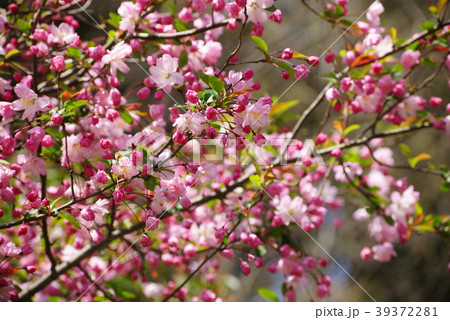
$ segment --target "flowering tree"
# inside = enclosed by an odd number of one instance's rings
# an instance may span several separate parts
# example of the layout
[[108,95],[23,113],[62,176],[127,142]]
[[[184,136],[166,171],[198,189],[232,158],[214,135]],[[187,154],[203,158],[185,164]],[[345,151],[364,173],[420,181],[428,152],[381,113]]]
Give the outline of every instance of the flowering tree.
[[[448,240],[450,233],[448,218],[437,213],[425,214],[419,202],[420,195],[405,178],[394,178],[391,173],[398,168],[442,177],[442,192],[450,190],[450,174],[447,168],[423,161],[432,157],[424,152],[414,155],[407,144],[392,145],[392,137],[429,129],[450,135],[450,104],[445,108],[442,97],[423,97],[420,92],[449,71],[447,1],[429,1],[434,20],[422,23],[422,31],[405,39],[398,38],[396,30],[382,27],[379,19],[385,8],[376,0],[357,21],[347,20],[347,0],[325,0],[322,8],[305,0],[303,9],[345,32],[346,51],[323,53],[324,57],[307,56],[287,47],[271,52],[264,40],[264,24],[282,23],[283,17],[274,0],[188,0],[184,1],[148,0],[126,1],[105,21],[98,21],[88,13],[90,0],[12,0],[6,9],[0,9],[0,270],[0,300],[80,300],[223,301],[233,292],[226,287],[221,264],[229,258],[237,262],[244,277],[257,268],[283,276],[282,292],[285,300],[295,301],[298,288],[311,287],[315,299],[330,295],[331,280],[325,270],[331,256],[325,250],[322,257],[309,255],[295,235],[302,231],[311,237],[324,225],[324,220],[350,200],[360,207],[352,216],[369,232],[366,243],[361,245],[361,258],[387,262],[397,255],[395,248],[416,232],[435,232]],[[309,107],[300,114],[290,130],[278,130],[288,119],[285,112],[295,104],[264,95],[251,66],[260,63],[270,64],[278,81],[300,81],[308,77],[318,63],[327,63],[330,71],[326,76],[328,83]],[[322,102],[328,107],[316,134],[304,141],[298,139],[299,131]],[[106,31],[103,37],[85,40],[78,32],[80,18]],[[142,69],[148,76],[127,91],[124,86],[132,64]],[[251,62],[239,54],[245,38],[254,42],[262,57]],[[225,29],[235,33],[235,50],[224,53],[220,38]],[[274,292],[262,288],[258,293],[270,300],[278,300]],[[400,149],[405,158],[399,163],[394,163],[393,152]],[[332,114],[340,120],[328,121]],[[140,99],[148,103],[129,103]],[[335,219],[336,228],[343,221]]]

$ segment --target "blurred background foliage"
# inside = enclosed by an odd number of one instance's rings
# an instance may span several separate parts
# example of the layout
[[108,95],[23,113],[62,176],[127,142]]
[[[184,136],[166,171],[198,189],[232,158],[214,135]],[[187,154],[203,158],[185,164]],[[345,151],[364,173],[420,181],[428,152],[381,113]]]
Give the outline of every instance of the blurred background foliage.
[[[450,274],[447,269],[449,258],[448,245],[436,234],[414,234],[407,243],[395,245],[399,256],[388,263],[381,264],[375,261],[361,261],[359,251],[365,246],[367,237],[366,224],[354,221],[351,216],[357,206],[349,202],[338,214],[344,221],[343,226],[336,230],[329,219],[324,227],[312,234],[322,246],[378,301],[450,301]],[[269,21],[262,37],[267,43],[270,51],[282,50],[288,47],[303,54],[320,56],[328,50],[336,53],[345,48],[345,41],[356,41],[341,35],[343,30],[336,28],[332,29],[326,21],[319,19],[306,9],[300,0],[277,0],[275,4],[283,13],[284,20],[281,26]],[[282,96],[281,101],[299,100],[299,104],[292,110],[299,115],[311,103],[326,83],[320,76],[332,71],[330,66],[322,61],[318,68],[312,68],[309,79],[299,81],[291,87],[293,80],[282,80],[280,71],[269,65],[253,64],[256,80],[260,82],[266,93],[272,96]],[[249,277],[242,277],[237,261],[224,261],[222,265],[223,275],[217,279],[226,283],[224,288],[215,288],[219,293],[233,291],[229,299],[239,301],[263,301],[264,299],[255,293],[260,287],[269,287],[281,297],[280,285],[283,279],[256,268]],[[382,2],[386,11],[381,15],[382,27],[397,29],[399,38],[407,38],[420,31],[419,25],[432,18],[428,10],[429,0],[390,0]],[[425,130],[409,136],[392,138],[385,142],[396,151],[396,160],[403,164],[405,160],[395,145],[403,142],[410,146],[414,154],[427,151],[432,157],[432,163],[450,166],[448,136],[435,130]],[[421,202],[425,213],[448,215],[450,204],[449,194],[440,192],[440,177],[404,171],[394,172],[395,177],[406,176],[421,194]],[[326,270],[333,280],[329,301],[368,301],[372,300],[331,260]],[[88,10],[98,21],[106,21],[109,12],[116,12],[121,2],[117,0],[94,0]],[[300,134],[300,139],[313,137],[328,105],[324,102],[310,118]],[[434,80],[434,88],[421,91],[425,98],[434,95],[443,97],[444,105],[449,102],[447,80],[443,75]],[[82,38],[96,40],[105,36],[104,31],[95,28],[87,15],[83,14],[79,32]],[[241,62],[263,58],[261,52],[256,50],[247,32],[244,38],[244,44],[239,54]],[[349,10],[348,20],[355,21],[374,1],[366,0],[351,0],[348,6]],[[220,65],[237,44],[237,32],[225,31],[220,40],[223,46],[223,57]],[[125,93],[148,76],[138,66],[132,66],[132,71],[126,75]],[[298,229],[298,239],[310,253],[329,259],[321,249],[306,236],[302,230]],[[299,293],[301,301],[309,301],[313,295],[306,289]],[[128,98],[129,103],[140,102],[133,92]],[[309,0],[311,4],[320,9],[320,1]],[[173,102],[166,98],[162,101],[170,106]],[[293,124],[293,119],[285,123],[286,128]],[[178,0],[177,5],[182,6],[186,1]],[[147,63],[141,63],[144,69],[148,68]],[[144,103],[155,103],[150,98]],[[184,98],[179,95],[174,97],[180,100]],[[366,121],[363,116],[357,121]],[[334,120],[331,116],[328,125]],[[226,271],[233,274],[226,276]],[[195,286],[195,279],[190,285]],[[270,251],[266,258],[271,256]]]

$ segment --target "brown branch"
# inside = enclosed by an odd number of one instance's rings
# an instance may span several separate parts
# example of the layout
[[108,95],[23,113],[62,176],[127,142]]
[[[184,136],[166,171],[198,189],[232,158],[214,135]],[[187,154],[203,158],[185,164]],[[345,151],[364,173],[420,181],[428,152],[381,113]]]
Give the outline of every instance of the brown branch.
[[103,293],[105,297],[111,301],[116,302],[117,300],[108,292],[99,285],[96,281],[92,279],[87,271],[80,265],[76,266],[82,271],[85,276],[97,289]]
[[151,33],[153,34],[139,33],[137,34],[137,38],[145,40],[156,40],[177,39],[186,37],[200,34],[210,30],[225,26],[227,25],[230,20],[226,19],[224,21],[201,28],[197,29],[190,29],[185,31],[170,33]]
[[[189,280],[203,267],[206,263],[220,251],[224,249],[227,246],[222,242],[213,252],[209,254],[195,270],[191,272],[185,280],[166,297],[163,299],[163,303],[169,300],[170,298],[174,297],[176,293],[186,285]],[[242,219],[238,219],[240,220],[227,232],[227,236],[229,236],[237,227],[240,223],[241,223]]]
[[19,293],[19,301],[30,301],[34,294],[43,289],[53,281],[59,278],[62,274],[79,265],[84,260],[100,250],[105,248],[113,241],[126,235],[136,231],[143,227],[146,223],[139,222],[126,229],[115,230],[110,237],[106,238],[97,245],[91,244],[83,249],[73,258],[70,261],[62,263],[56,266],[55,272],[48,272],[24,290]]

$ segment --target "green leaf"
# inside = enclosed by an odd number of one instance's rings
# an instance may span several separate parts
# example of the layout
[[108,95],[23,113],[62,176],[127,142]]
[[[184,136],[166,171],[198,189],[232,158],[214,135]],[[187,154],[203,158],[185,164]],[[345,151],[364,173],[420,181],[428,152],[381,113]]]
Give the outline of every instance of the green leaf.
[[251,179],[249,180],[257,186],[257,187],[261,188],[262,183],[262,179],[261,179],[260,175],[254,174],[255,175],[251,175],[249,179]]
[[78,229],[81,229],[81,227],[80,225],[73,216],[70,215],[65,213],[59,213],[58,215],[63,218],[69,221],[72,225]]
[[66,55],[70,56],[77,60],[81,60],[83,56],[79,49],[74,47],[69,47],[67,50],[67,51]]
[[134,120],[130,113],[126,111],[120,113],[122,118],[126,123],[131,124],[135,121]]
[[13,56],[21,52],[17,49],[12,49],[14,50],[11,50],[6,54],[5,59],[8,59]]
[[411,159],[411,150],[408,145],[404,144],[405,143],[400,143],[399,146],[400,150],[403,155],[409,159],[410,157]]
[[339,5],[335,5],[335,12],[334,14],[335,18],[339,18],[343,15],[344,11],[343,7]]
[[159,179],[153,176],[148,177],[150,178],[144,180],[144,184],[147,189],[153,191],[157,185],[160,186],[160,182]]
[[26,21],[22,19],[18,19],[17,21],[17,25],[19,29],[23,32],[27,33],[29,29],[29,25],[27,21],[26,23]]
[[281,68],[285,71],[288,72],[291,78],[295,78],[295,73],[292,67],[286,63],[281,61],[274,61],[276,60],[272,61],[272,62]]
[[109,14],[109,18],[106,22],[112,26],[117,29],[119,28],[119,24],[121,20],[121,16],[118,14],[110,12]]
[[97,302],[101,302],[110,301],[107,297],[103,296],[97,296],[93,298],[93,301]]
[[222,92],[224,90],[224,86],[221,80],[218,78],[214,76],[210,75],[209,78],[209,83],[210,87],[218,93]]
[[425,21],[424,24],[420,25],[419,27],[424,30],[428,30],[428,31],[433,29],[435,28],[435,24],[433,22],[429,21]]
[[344,130],[343,135],[346,136],[351,132],[360,128],[360,125],[358,124],[354,124],[348,127]]
[[53,201],[50,205],[50,208],[53,209],[55,208],[57,202],[65,197],[63,196],[61,196],[59,197]]
[[185,31],[187,30],[186,26],[183,22],[178,19],[175,19],[173,25],[174,23],[174,26],[176,30],[176,31],[181,32],[181,31]]
[[267,250],[266,246],[262,245],[260,245],[256,248],[256,252],[259,257],[263,257],[267,252]]
[[203,98],[204,102],[209,103],[213,102],[214,100],[218,100],[219,98],[219,94],[214,90],[206,90],[203,95]]
[[[297,100],[290,100],[292,101],[282,102],[278,102],[274,104],[271,108],[269,112],[269,116],[274,117],[278,116],[278,115],[282,114],[293,107],[297,105],[301,101]],[[274,101],[278,99],[273,99]]]
[[391,226],[395,225],[394,224],[394,221],[392,217],[391,216],[383,215],[384,220]]
[[268,49],[268,47],[265,41],[261,38],[257,36],[251,36],[252,39],[261,50],[265,53],[267,53]]
[[208,75],[204,73],[199,73],[198,75],[201,80],[206,84],[209,84],[209,75]]
[[178,66],[179,64],[179,69],[182,69],[185,65],[186,67],[186,65],[188,61],[188,54],[186,50],[183,50],[180,55],[179,57],[179,61]]
[[258,294],[263,298],[269,301],[275,302],[279,302],[279,300],[276,294],[272,291],[266,288],[261,288],[257,290]]
[[87,100],[79,100],[77,101],[69,100],[65,102],[64,107],[66,112],[69,112],[74,110],[82,106],[86,105],[89,101]]

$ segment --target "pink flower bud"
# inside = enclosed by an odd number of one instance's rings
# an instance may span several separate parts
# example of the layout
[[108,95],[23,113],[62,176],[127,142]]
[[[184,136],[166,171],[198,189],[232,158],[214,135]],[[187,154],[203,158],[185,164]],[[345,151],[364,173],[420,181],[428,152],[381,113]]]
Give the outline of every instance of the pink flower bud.
[[371,258],[371,249],[367,247],[366,247],[362,249],[360,253],[360,256],[362,260],[367,260]]
[[93,230],[89,232],[91,233],[90,234],[91,238],[94,243],[94,244],[98,244],[104,239],[104,235],[100,232],[97,230]]
[[53,141],[51,136],[49,135],[45,135],[42,140],[42,146],[48,148],[52,146]]
[[283,20],[283,16],[281,11],[278,9],[277,9],[271,14],[270,14],[268,18],[273,21],[277,23],[277,24],[281,24]]
[[341,149],[340,148],[336,148],[331,151],[331,156],[334,157],[340,157],[342,153]]
[[116,203],[120,203],[121,202],[126,198],[126,194],[123,188],[118,187],[118,188],[115,189],[113,193],[113,197]]
[[145,99],[149,96],[150,92],[150,89],[146,87],[144,87],[140,89],[137,93],[138,98],[141,99]]
[[186,144],[188,141],[188,137],[182,132],[178,130],[177,130],[172,137],[175,142],[182,145]]
[[58,72],[60,72],[64,71],[65,67],[65,63],[64,58],[63,56],[56,56],[51,59],[51,65],[50,69],[54,70]]
[[335,54],[332,52],[330,52],[326,54],[324,60],[326,61],[324,62],[331,63],[335,60]]
[[180,203],[184,209],[187,209],[191,207],[192,205],[192,204],[189,198],[185,195],[183,195],[180,199]]
[[440,106],[442,103],[442,98],[438,97],[431,97],[429,100],[429,102],[431,106],[436,108]]
[[245,80],[249,80],[253,78],[254,73],[252,69],[246,69],[243,74],[243,79]]
[[319,144],[321,144],[325,142],[328,138],[328,137],[325,133],[321,132],[317,135],[316,139],[316,143]]
[[210,127],[205,130],[206,136],[210,139],[215,139],[217,137],[218,133],[214,128]]
[[251,268],[249,264],[247,262],[243,261],[242,261],[240,266],[242,273],[246,276],[248,276],[251,272]]
[[325,98],[329,101],[335,100],[339,98],[340,96],[340,92],[334,87],[332,87],[328,89],[325,94]]
[[28,230],[29,229],[25,226],[23,225],[19,227],[18,231],[18,235],[21,236],[27,234]]
[[105,139],[102,138],[100,141],[100,145],[102,149],[109,149],[111,146],[111,142],[109,140]]
[[317,287],[317,296],[320,298],[322,298],[326,296],[330,295],[329,287],[323,284],[319,284]]
[[152,216],[149,216],[146,221],[146,230],[151,231],[152,231],[158,228],[160,221],[161,220],[157,218]]
[[192,90],[188,90],[186,94],[186,98],[189,103],[194,104],[194,105],[198,103],[199,99],[198,97],[198,93],[196,91]]
[[225,237],[226,233],[224,229],[222,228],[218,229],[217,229],[215,233],[215,237],[220,243],[224,237]]
[[196,254],[197,250],[193,244],[188,244],[184,247],[183,252],[188,258],[191,258]]
[[214,302],[216,299],[216,295],[213,291],[209,290],[205,289],[207,290],[203,290],[200,295],[200,298],[202,302]]
[[257,133],[258,134],[254,135],[254,141],[258,147],[259,147],[263,146],[266,142],[266,139],[263,134]]
[[140,240],[140,244],[145,248],[146,248],[150,247],[152,243],[151,238],[147,235],[145,234],[141,236]]
[[164,96],[164,92],[161,90],[157,90],[154,95],[154,99],[157,101],[161,101]]
[[56,113],[51,116],[51,120],[49,124],[51,126],[57,126],[61,124],[62,122],[62,116],[58,113]]
[[305,79],[307,78],[309,74],[309,70],[308,69],[305,65],[301,64],[297,66],[294,69],[295,76],[296,80]]
[[25,268],[27,273],[29,274],[33,274],[36,270],[36,267],[34,266],[28,266]]
[[231,249],[225,249],[221,251],[220,254],[224,257],[228,259],[231,259],[233,255],[233,250]]
[[316,56],[311,56],[307,58],[307,62],[312,66],[314,67],[318,66],[320,62],[320,58]]
[[205,110],[205,115],[208,120],[213,120],[213,121],[217,119],[217,112],[214,108],[210,107],[207,107],[206,112]]
[[258,246],[263,244],[263,242],[258,236],[254,234],[250,234],[248,237],[248,243],[250,247],[254,248],[258,247]]
[[283,50],[281,57],[281,59],[285,60],[289,60],[293,58],[293,50],[289,48],[287,48]]
[[26,196],[28,200],[28,201],[33,202],[37,200],[38,196],[37,192],[34,190],[32,190],[32,191],[26,194]]
[[242,7],[246,6],[247,2],[247,0],[235,0],[236,3],[239,7],[244,8]]

